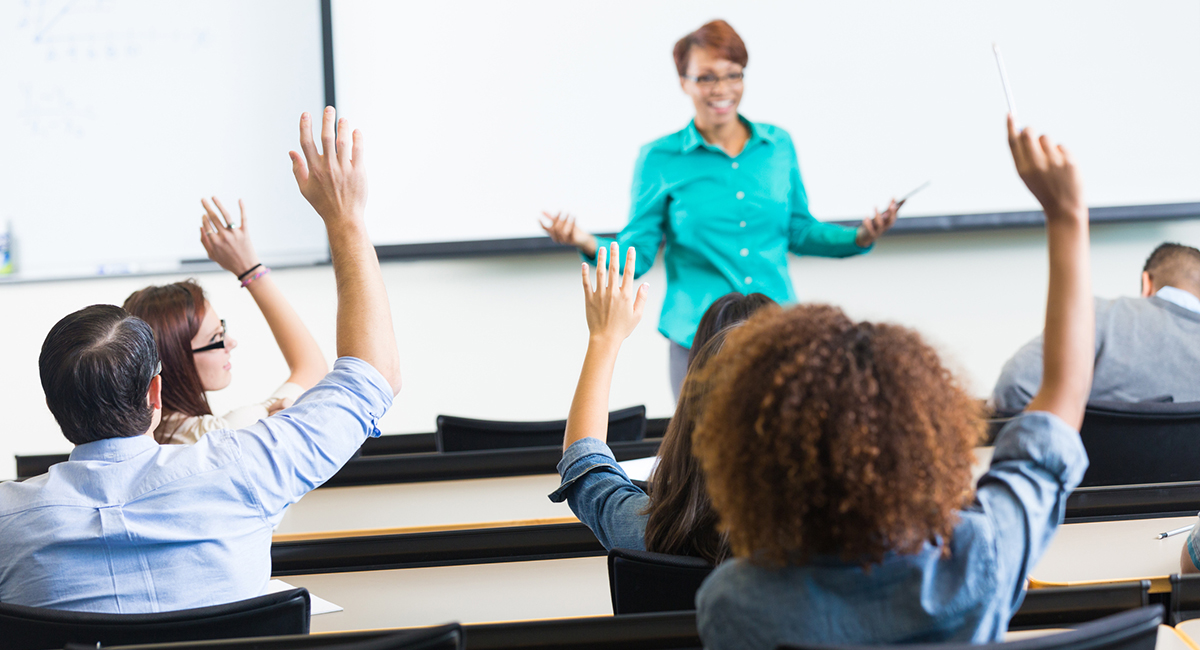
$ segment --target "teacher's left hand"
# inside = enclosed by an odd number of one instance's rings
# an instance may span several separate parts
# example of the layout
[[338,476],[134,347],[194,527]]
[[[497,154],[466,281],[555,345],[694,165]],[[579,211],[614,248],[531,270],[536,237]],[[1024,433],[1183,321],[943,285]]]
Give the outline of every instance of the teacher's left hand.
[[865,248],[871,246],[881,235],[893,226],[897,218],[899,205],[893,199],[886,210],[882,214],[876,209],[873,216],[865,218],[858,228],[855,242],[858,247]]

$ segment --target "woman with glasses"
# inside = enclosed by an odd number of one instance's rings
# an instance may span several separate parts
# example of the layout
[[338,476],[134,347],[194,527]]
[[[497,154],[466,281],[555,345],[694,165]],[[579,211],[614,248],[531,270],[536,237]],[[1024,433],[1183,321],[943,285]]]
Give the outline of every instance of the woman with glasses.
[[[715,20],[686,36],[675,45],[674,56],[681,87],[694,103],[696,117],[686,128],[642,147],[635,169],[630,222],[615,238],[622,248],[638,248],[636,276],[648,272],[663,241],[668,284],[658,330],[670,340],[670,379],[677,398],[686,369],[689,350],[700,318],[713,301],[729,292],[762,293],[781,303],[796,300],[787,269],[787,254],[845,257],[869,251],[876,239],[894,223],[898,206],[893,202],[883,214],[876,211],[856,228],[820,222],[811,215],[792,140],[783,128],[747,120],[738,114],[748,56],[743,40],[725,21]],[[578,247],[586,261],[594,263],[596,251],[614,241],[587,233],[570,215],[544,213],[543,229],[557,242]]]
[[285,383],[269,397],[219,416],[213,414],[205,393],[226,388],[231,383],[231,353],[237,344],[198,284],[192,280],[142,289],[129,296],[123,305],[125,310],[147,322],[153,328],[162,366],[163,417],[154,437],[162,444],[192,444],[209,431],[242,428],[289,406],[296,398],[319,381],[328,371],[327,363],[317,343],[258,258],[248,233],[245,208],[240,200],[241,218],[237,227],[217,198],[201,200],[207,214],[202,217],[201,240],[210,259],[238,277],[242,287],[247,289],[262,312],[291,372]]

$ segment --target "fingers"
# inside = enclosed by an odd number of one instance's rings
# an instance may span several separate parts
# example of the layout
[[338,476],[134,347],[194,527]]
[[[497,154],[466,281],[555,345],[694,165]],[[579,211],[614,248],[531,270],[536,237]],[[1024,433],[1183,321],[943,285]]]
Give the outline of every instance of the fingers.
[[337,120],[336,140],[337,154],[337,158],[340,164],[346,164],[352,159],[352,152],[351,131],[349,128],[349,123],[347,119],[344,118]]
[[289,151],[289,157],[292,162],[293,173],[298,184],[302,185],[306,183],[308,178],[308,167],[304,156],[294,151]]
[[633,290],[634,275],[634,271],[636,264],[636,252],[634,247],[630,246],[627,250],[626,255],[624,273],[623,273],[621,290],[627,293]]
[[238,203],[239,207],[240,219],[240,229],[246,231],[247,215],[243,200],[239,198]]
[[322,146],[322,155],[327,158],[335,155],[336,148],[335,139],[335,121],[336,113],[333,107],[327,106],[323,113],[321,138]]
[[360,130],[356,129],[352,131],[352,155],[351,162],[356,168],[365,164],[364,151],[364,137]]
[[311,115],[306,112],[302,114],[300,121],[300,138],[301,150],[306,161],[310,164],[316,161],[319,157],[312,135]]
[[588,264],[585,261],[582,265],[582,275],[585,297],[589,297],[594,293],[591,282],[590,271]]
[[1057,167],[1061,167],[1063,163],[1061,153],[1058,149],[1052,142],[1048,136],[1043,134],[1038,141],[1044,155],[1049,164]]
[[1013,116],[1010,112],[1007,117],[1007,123],[1008,139],[1010,147],[1015,157],[1017,152],[1018,134],[1016,130],[1015,121]]
[[616,288],[616,280],[620,274],[619,247],[617,243],[613,242],[610,247],[609,264],[609,287],[610,292]]
[[645,305],[647,301],[649,292],[649,283],[644,283],[638,288],[633,307],[634,312],[637,317],[640,318],[644,310]]
[[602,291],[606,285],[607,277],[607,268],[606,261],[607,249],[604,247],[599,247],[596,254],[597,267],[596,286],[596,291]]
[[1046,162],[1045,158],[1040,146],[1034,140],[1034,135],[1031,129],[1027,127],[1021,133],[1019,137],[1020,148],[1025,161],[1029,165],[1039,169],[1045,168]]
[[223,221],[223,226],[232,230],[233,223],[231,218],[221,202],[215,195],[211,198],[219,211]]
[[1061,156],[1064,163],[1069,166],[1075,166],[1076,162],[1072,153],[1064,146],[1060,144],[1057,148]]
[[225,228],[212,205],[208,199],[202,199],[202,204],[206,211],[206,215],[204,217],[206,226],[208,227],[210,236],[215,236],[216,232]]

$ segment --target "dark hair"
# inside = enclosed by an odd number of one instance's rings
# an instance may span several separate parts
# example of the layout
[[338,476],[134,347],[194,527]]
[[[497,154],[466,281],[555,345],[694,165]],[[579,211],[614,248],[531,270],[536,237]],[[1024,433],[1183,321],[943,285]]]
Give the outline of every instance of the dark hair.
[[753,293],[746,295],[739,292],[732,292],[722,296],[712,303],[705,312],[700,321],[693,339],[691,351],[689,351],[688,364],[690,369],[697,351],[717,332],[730,326],[744,321],[761,308],[767,305],[776,305],[776,301],[761,293]]
[[709,383],[706,403],[693,436],[713,504],[735,555],[766,566],[805,562],[815,555],[832,555],[866,565],[881,561],[887,553],[914,553],[932,539],[949,540],[960,509],[974,498],[970,484],[973,449],[985,430],[981,407],[941,363],[937,354],[915,331],[895,325],[851,321],[839,308],[825,305],[804,305],[785,310],[762,310],[730,334],[725,346],[699,378]]
[[699,462],[692,453],[692,436],[699,409],[706,397],[705,385],[697,379],[697,370],[704,368],[722,347],[730,327],[716,332],[699,348],[694,345],[691,365],[682,385],[676,410],[664,434],[659,453],[660,460],[650,480],[649,503],[645,512],[648,516],[645,535],[646,550],[653,552],[700,557],[716,565],[729,556],[728,539],[717,530],[718,518],[712,508]]
[[1142,271],[1149,273],[1155,283],[1161,285],[1185,285],[1181,287],[1195,291],[1200,290],[1200,251],[1193,247],[1170,242],[1159,245],[1149,256]]
[[192,340],[199,330],[205,314],[205,298],[203,290],[194,280],[188,280],[162,286],[151,286],[133,293],[125,301],[124,308],[150,325],[153,329],[158,348],[158,355],[163,359],[163,409],[190,417],[208,415],[212,412],[195,366],[192,350]]
[[39,358],[39,373],[47,404],[67,439],[77,445],[110,438],[129,437],[144,434],[152,423],[153,409],[147,404],[147,392],[159,361],[152,330],[148,324],[113,305],[93,305],[64,317],[53,326],[43,344]]
[[673,55],[679,76],[684,76],[687,72],[690,52],[693,47],[714,50],[723,58],[744,67],[748,64],[748,53],[744,43],[738,34],[726,21],[718,19],[709,22],[679,40],[674,46]]

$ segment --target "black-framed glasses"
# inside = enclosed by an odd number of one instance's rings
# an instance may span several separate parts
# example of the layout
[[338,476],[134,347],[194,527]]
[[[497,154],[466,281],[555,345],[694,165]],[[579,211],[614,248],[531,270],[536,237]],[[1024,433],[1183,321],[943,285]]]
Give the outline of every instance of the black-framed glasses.
[[225,319],[220,319],[221,329],[220,333],[221,339],[205,346],[192,350],[193,354],[219,349],[224,349],[226,345],[225,339],[227,331]]
[[744,75],[743,71],[720,76],[708,74],[698,76],[690,75],[681,75],[681,77],[695,83],[702,88],[707,90],[715,87],[719,83],[723,81],[731,85],[740,85],[743,81]]

